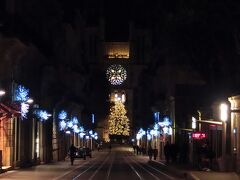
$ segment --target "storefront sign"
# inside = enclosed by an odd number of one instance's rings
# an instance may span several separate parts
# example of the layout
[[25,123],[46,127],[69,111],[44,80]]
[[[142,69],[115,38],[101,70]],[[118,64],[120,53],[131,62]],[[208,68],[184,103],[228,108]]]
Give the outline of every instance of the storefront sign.
[[206,133],[200,132],[196,132],[192,133],[192,138],[195,139],[202,139],[206,138]]

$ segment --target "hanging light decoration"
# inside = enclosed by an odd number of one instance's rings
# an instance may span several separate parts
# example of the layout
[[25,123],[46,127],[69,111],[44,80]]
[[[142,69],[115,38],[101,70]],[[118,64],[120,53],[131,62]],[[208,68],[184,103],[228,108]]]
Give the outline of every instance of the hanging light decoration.
[[108,67],[106,74],[108,81],[113,85],[120,85],[125,81],[127,77],[127,72],[126,70],[123,66],[115,64]]

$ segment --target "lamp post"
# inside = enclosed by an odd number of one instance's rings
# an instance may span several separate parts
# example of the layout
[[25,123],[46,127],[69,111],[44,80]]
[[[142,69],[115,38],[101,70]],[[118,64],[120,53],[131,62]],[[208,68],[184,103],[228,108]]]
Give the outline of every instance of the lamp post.
[[224,160],[226,156],[226,122],[228,118],[228,105],[223,103],[221,104],[220,105],[220,119],[222,122],[222,156]]

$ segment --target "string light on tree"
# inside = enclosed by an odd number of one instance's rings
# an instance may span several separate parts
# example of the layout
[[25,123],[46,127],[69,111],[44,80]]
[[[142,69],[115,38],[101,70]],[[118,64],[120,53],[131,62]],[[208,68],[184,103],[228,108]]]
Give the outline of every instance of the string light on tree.
[[129,130],[130,132],[129,125],[129,120],[125,113],[127,113],[125,107],[123,103],[119,101],[116,101],[112,107],[110,109],[110,113],[108,121],[109,125],[109,134],[112,135],[118,135],[129,136]]
[[127,73],[126,69],[123,66],[115,64],[113,65],[111,65],[107,70],[106,75],[109,82],[113,85],[120,85],[125,81],[127,77]]

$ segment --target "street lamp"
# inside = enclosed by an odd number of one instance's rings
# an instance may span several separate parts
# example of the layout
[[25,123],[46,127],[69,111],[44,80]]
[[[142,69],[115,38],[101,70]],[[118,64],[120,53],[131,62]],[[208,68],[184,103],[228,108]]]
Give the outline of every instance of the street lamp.
[[224,103],[220,104],[220,119],[222,122],[222,155],[223,159],[225,158],[226,154],[226,122],[228,119],[228,105]]
[[3,90],[0,90],[0,97],[5,95],[7,93]]

